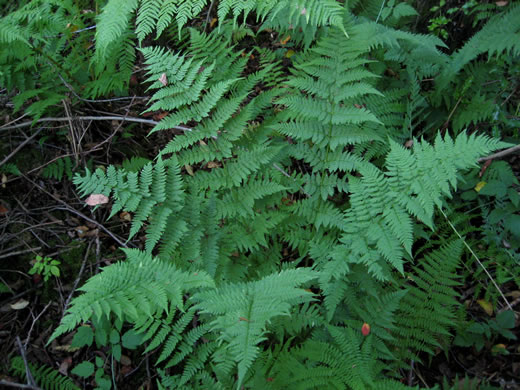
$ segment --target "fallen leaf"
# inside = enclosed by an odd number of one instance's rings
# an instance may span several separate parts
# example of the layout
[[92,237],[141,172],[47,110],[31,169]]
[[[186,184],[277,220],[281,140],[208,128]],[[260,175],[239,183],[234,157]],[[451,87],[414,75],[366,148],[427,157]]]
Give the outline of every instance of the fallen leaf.
[[185,164],[184,166],[187,172],[190,176],[194,176],[194,172],[192,166],[188,164]]
[[491,350],[492,354],[496,355],[497,354],[507,354],[507,348],[505,344],[497,344],[493,346]]
[[108,197],[102,194],[91,194],[85,201],[86,204],[90,206],[94,206],[102,204],[108,203],[109,199]]
[[487,183],[484,181],[482,181],[478,183],[477,184],[474,189],[475,189],[476,192],[480,192],[480,191]]
[[153,119],[157,121],[159,121],[161,120],[168,115],[168,112],[164,111],[163,112],[157,113],[153,115]]
[[496,1],[495,3],[498,7],[502,7],[508,5],[508,1]]
[[280,41],[280,44],[283,45],[287,44],[288,40],[289,41],[291,37],[289,34],[288,36]]
[[218,162],[210,161],[209,163],[208,161],[207,168],[211,169],[220,167],[220,164]]
[[163,86],[165,86],[169,83],[168,82],[167,78],[166,73],[165,73],[161,74],[161,75],[158,80],[160,81]]
[[213,27],[217,21],[219,19],[215,18],[212,18],[211,22],[210,23],[210,28],[214,28]]
[[407,148],[411,148],[413,145],[414,141],[413,140],[409,140],[403,145]]
[[67,376],[68,370],[68,369],[72,363],[72,357],[68,356],[70,357],[65,358],[61,363],[58,370],[61,374]]
[[27,300],[21,299],[17,301],[17,302],[10,305],[11,309],[16,310],[21,310],[25,308],[29,305],[29,302]]
[[131,222],[132,218],[132,215],[129,213],[125,211],[126,212],[121,212],[119,215],[120,219],[124,221]]
[[295,51],[291,49],[290,49],[286,52],[285,57],[287,58],[291,58],[295,53]]
[[488,315],[491,316],[493,315],[493,311],[494,311],[492,303],[489,302],[485,300],[481,299],[482,300],[477,300],[477,302]]
[[120,361],[122,365],[127,366],[131,365],[131,360],[128,356],[124,355],[121,355],[121,357]]
[[74,228],[78,236],[78,237],[82,238],[86,235],[89,230],[90,229],[86,226],[82,225],[83,226],[78,226]]

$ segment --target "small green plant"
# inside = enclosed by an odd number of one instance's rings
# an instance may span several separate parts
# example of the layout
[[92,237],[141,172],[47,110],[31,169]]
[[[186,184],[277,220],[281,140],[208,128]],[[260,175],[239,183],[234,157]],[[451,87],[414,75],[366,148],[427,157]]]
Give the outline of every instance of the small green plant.
[[[495,343],[496,339],[500,336],[510,340],[517,340],[515,334],[511,331],[515,326],[515,316],[513,311],[508,310],[498,314],[495,319],[491,319],[485,322],[477,323],[476,321],[464,329],[459,329],[459,330],[454,340],[455,345],[466,347],[473,346],[479,351],[485,346],[487,342]],[[492,352],[496,354],[508,354],[507,349],[501,344],[493,345]]]
[[49,257],[44,257],[37,255],[33,267],[27,272],[31,275],[38,274],[42,276],[45,282],[47,282],[49,278],[53,275],[59,278],[60,274],[59,265],[61,264],[60,261],[53,259]]

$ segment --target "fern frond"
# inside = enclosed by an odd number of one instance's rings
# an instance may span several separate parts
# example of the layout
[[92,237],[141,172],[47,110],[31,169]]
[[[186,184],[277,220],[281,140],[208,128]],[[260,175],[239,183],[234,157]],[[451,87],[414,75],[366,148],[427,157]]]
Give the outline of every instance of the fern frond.
[[205,313],[212,314],[216,318],[211,322],[212,330],[220,332],[219,340],[226,343],[238,366],[238,375],[237,390],[241,386],[247,372],[258,355],[259,351],[258,344],[265,339],[266,327],[271,318],[282,315],[288,315],[291,305],[311,300],[312,294],[296,287],[313,279],[315,275],[313,271],[301,268],[297,270],[288,270],[265,277],[258,281],[245,283],[224,285],[213,291],[195,293],[193,298],[197,303],[196,308]]
[[92,318],[109,318],[113,312],[119,319],[134,323],[143,318],[147,318],[167,311],[169,306],[182,308],[183,304],[182,294],[196,288],[213,286],[213,280],[204,272],[189,273],[180,271],[172,265],[137,250],[126,249],[124,253],[128,256],[126,262],[114,264],[92,278],[80,289],[85,293],[74,299],[60,325],[54,332],[49,342],[64,333],[71,330],[81,322],[85,322]]
[[436,347],[440,346],[441,339],[450,336],[450,329],[454,326],[455,312],[458,303],[456,299],[457,293],[453,288],[459,284],[456,269],[459,263],[462,252],[462,242],[454,241],[426,255],[408,277],[409,281],[406,285],[408,292],[402,300],[396,318],[396,326],[391,332],[395,338],[395,343],[403,359],[418,359],[418,353],[423,351],[433,354]]
[[[36,366],[29,362],[28,365],[31,373],[37,384],[44,390],[79,390],[80,388],[69,378],[61,374],[59,371],[47,366]],[[26,376],[26,367],[22,357],[13,357],[11,360],[11,371],[17,376],[25,378]]]

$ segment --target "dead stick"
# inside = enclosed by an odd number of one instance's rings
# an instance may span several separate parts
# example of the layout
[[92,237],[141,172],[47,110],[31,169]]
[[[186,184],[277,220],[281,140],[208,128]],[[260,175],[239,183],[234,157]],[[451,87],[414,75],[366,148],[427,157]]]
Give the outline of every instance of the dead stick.
[[[8,126],[4,126],[0,127],[0,130],[5,130],[32,126],[34,123],[51,122],[67,122],[71,119],[75,120],[88,121],[93,121],[120,120],[130,122],[142,123],[154,126],[160,122],[152,120],[137,118],[133,117],[117,116],[79,116],[70,118],[66,117],[57,117],[43,118],[36,121],[37,122],[32,121],[24,122],[16,125]],[[185,131],[191,131],[191,129],[183,126],[174,126],[170,128]]]
[[513,153],[520,150],[520,145],[517,145],[512,147],[496,153],[486,157],[479,158],[477,162],[482,162],[493,159],[500,158]]
[[36,386],[36,383],[31,373],[27,360],[25,353],[25,349],[22,344],[19,336],[16,336],[16,342],[20,352],[23,361],[25,366],[26,372],[26,376],[27,384],[31,386]]

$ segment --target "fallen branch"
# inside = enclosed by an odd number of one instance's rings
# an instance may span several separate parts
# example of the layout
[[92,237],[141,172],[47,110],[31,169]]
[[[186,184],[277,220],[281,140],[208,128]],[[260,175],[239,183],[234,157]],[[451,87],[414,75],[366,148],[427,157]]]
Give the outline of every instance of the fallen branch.
[[[43,118],[36,121],[37,122],[32,121],[24,122],[19,124],[8,126],[4,126],[0,127],[0,130],[6,130],[26,127],[30,127],[36,123],[49,122],[67,122],[71,119],[73,120],[88,121],[98,121],[117,120],[147,124],[153,126],[157,125],[159,122],[152,120],[145,119],[132,117],[121,116],[117,116],[78,116],[70,118],[68,117],[57,117]],[[183,126],[174,126],[171,128],[183,131],[191,131],[191,129]]]
[[517,151],[520,151],[520,145],[517,145],[499,152],[493,154],[489,156],[480,158],[478,160],[479,163],[485,161],[503,157],[513,153]]

